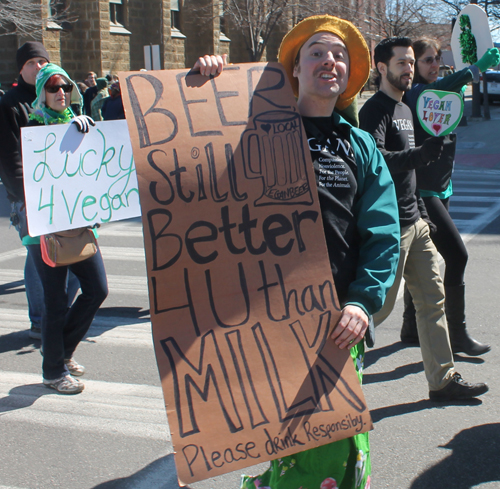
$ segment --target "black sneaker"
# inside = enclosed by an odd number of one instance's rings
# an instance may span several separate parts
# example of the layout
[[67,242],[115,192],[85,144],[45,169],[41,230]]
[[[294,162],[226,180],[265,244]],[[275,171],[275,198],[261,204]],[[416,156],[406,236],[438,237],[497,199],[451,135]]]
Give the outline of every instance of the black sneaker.
[[36,326],[32,325],[29,332],[29,337],[32,339],[41,340],[41,328]]
[[433,391],[429,391],[430,400],[444,402],[458,400],[466,400],[471,399],[486,393],[489,389],[488,385],[484,383],[480,383],[472,384],[464,381],[459,373],[454,373],[454,374],[450,382],[442,389]]

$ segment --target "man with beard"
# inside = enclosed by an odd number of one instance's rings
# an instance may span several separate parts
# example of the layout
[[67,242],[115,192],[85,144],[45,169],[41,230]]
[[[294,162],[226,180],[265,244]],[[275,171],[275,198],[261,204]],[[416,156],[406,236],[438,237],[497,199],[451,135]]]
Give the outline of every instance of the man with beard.
[[461,399],[470,399],[488,391],[487,384],[469,384],[455,371],[444,307],[444,289],[439,270],[437,251],[430,237],[430,223],[423,203],[417,192],[415,169],[429,164],[440,157],[443,146],[443,138],[428,138],[421,147],[415,147],[412,114],[410,109],[401,101],[405,91],[410,90],[413,78],[415,60],[410,38],[389,38],[376,45],[374,59],[380,79],[380,90],[366,102],[360,112],[360,127],[372,134],[387,163],[395,184],[401,232],[400,257],[395,281],[388,293],[384,306],[374,317],[376,326],[384,321],[393,309],[401,281],[403,277],[414,299],[419,337],[425,373],[429,386],[429,395],[431,400],[446,402]]

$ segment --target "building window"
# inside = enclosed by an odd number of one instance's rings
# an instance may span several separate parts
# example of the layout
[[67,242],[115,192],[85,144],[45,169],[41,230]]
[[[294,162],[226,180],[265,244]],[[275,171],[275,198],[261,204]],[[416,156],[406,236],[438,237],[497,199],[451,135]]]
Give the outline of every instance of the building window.
[[221,1],[221,10],[219,19],[220,23],[220,31],[221,35],[225,35],[226,33],[227,28],[226,23],[226,19],[225,15],[226,15],[227,4],[226,0]]
[[109,0],[110,12],[110,23],[116,25],[122,26],[125,24],[124,17],[124,11],[123,0]]
[[180,0],[171,0],[170,4],[171,4],[170,8],[171,12],[171,27],[180,31],[181,30],[180,9]]

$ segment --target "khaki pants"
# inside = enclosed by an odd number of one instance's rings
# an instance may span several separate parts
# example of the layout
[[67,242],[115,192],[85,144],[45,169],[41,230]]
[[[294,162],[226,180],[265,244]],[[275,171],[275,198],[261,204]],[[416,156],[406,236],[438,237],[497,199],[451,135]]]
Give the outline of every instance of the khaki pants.
[[453,354],[451,349],[444,307],[444,289],[440,274],[438,263],[438,253],[430,237],[428,225],[420,218],[415,224],[405,227],[401,231],[400,257],[395,282],[389,291],[383,308],[373,316],[376,327],[385,320],[393,309],[403,276],[413,299],[416,311],[416,320],[424,368],[430,390],[439,390],[448,384],[454,372]]

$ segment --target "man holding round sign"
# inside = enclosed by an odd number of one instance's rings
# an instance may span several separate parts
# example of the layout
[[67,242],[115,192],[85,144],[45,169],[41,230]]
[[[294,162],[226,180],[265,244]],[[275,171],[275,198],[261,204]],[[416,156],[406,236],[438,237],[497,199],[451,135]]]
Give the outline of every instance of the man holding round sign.
[[[445,135],[443,154],[439,159],[430,166],[416,170],[417,186],[429,216],[436,229],[432,236],[432,240],[445,262],[444,286],[446,299],[445,306],[451,344],[454,353],[462,352],[472,356],[482,355],[490,350],[490,346],[477,341],[468,335],[465,319],[465,291],[464,278],[468,255],[465,245],[449,213],[449,199],[453,193],[451,179],[454,163],[456,144],[456,135],[451,133],[460,120],[461,90],[471,81],[479,82],[479,73],[484,71],[500,62],[500,54],[497,48],[488,48],[477,62],[453,74],[438,80],[438,72],[442,54],[439,43],[431,39],[422,39],[413,43],[416,62],[413,87],[405,93],[403,100],[411,109],[415,123],[415,145],[422,145],[436,135]],[[419,341],[416,324],[415,311],[410,293],[405,288],[405,309],[401,334],[402,342],[415,343]]]
[[[415,301],[417,325],[425,373],[429,386],[429,396],[431,400],[445,402],[476,397],[488,391],[487,385],[482,383],[472,384],[465,382],[455,370],[444,309],[444,289],[439,270],[437,251],[430,237],[430,226],[427,214],[417,191],[415,169],[427,167],[440,157],[443,146],[443,138],[427,138],[421,146],[415,147],[412,112],[402,101],[403,95],[412,85],[415,60],[411,40],[407,38],[390,38],[382,41],[376,46],[374,60],[380,79],[380,90],[366,102],[360,112],[360,127],[374,135],[377,146],[384,156],[395,183],[401,231],[400,257],[395,281],[388,294],[382,310],[374,315],[375,325],[380,324],[388,317],[394,306],[400,283],[403,277]],[[437,104],[438,110],[442,104]]]

